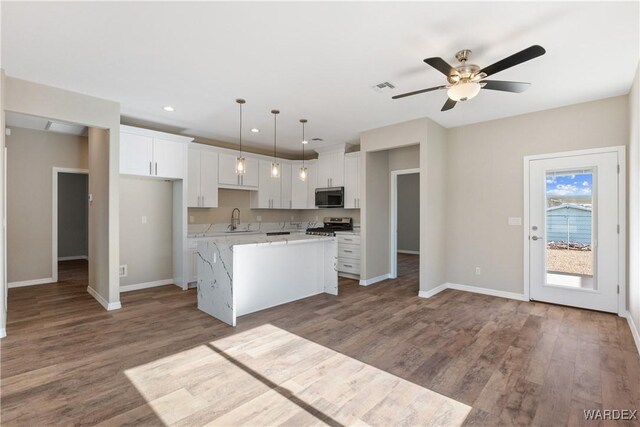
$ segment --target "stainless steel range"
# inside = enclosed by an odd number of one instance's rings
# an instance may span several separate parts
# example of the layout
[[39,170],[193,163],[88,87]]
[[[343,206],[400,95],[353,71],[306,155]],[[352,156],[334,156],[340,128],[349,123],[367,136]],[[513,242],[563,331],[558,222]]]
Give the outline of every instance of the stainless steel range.
[[306,229],[306,234],[310,235],[331,236],[335,236],[336,231],[353,231],[353,223],[352,218],[348,217],[325,217],[323,220],[324,227],[310,228]]

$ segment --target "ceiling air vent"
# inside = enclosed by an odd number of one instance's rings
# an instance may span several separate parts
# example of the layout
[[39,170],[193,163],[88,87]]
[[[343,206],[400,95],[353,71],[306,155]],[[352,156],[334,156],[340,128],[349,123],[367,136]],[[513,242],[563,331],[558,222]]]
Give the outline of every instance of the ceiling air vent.
[[376,92],[380,92],[388,90],[395,89],[395,85],[387,81],[379,83],[373,86],[373,88]]
[[312,141],[323,141],[323,139],[321,138],[312,138]]
[[79,125],[60,122],[48,121],[44,129],[54,132],[66,134],[77,135],[81,136],[86,134],[87,128],[86,126]]

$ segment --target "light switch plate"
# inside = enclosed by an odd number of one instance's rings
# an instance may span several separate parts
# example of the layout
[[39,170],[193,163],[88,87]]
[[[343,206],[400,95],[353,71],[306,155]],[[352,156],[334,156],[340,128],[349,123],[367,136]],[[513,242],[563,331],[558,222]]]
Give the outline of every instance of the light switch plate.
[[189,223],[193,223],[194,221],[194,216],[189,216]]
[[142,216],[141,220],[142,224],[147,224],[147,216]]
[[522,224],[522,218],[520,217],[509,217],[508,220],[508,225],[513,226],[521,226]]
[[258,215],[257,217],[257,221],[260,222],[262,221],[262,216]]

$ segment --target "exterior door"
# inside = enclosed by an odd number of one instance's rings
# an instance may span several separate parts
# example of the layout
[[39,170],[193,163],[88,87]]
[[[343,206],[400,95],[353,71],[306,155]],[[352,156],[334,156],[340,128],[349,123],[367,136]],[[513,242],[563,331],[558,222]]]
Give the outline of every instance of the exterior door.
[[528,231],[530,298],[534,300],[609,312],[618,312],[619,272],[620,255],[619,250],[619,152],[613,151],[601,153],[529,160],[529,227]]

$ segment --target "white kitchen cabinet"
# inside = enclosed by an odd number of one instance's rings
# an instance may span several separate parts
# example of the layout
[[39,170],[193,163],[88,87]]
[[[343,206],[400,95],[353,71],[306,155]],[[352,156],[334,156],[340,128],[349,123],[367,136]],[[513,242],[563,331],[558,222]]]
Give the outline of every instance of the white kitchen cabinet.
[[259,160],[259,180],[258,191],[251,193],[251,200],[250,207],[255,208],[276,209],[281,207],[281,181],[282,175],[277,178],[271,178],[271,160]]
[[171,179],[182,179],[185,175],[185,169],[186,143],[193,139],[174,135],[127,126],[121,126],[120,143],[120,173],[124,174]]
[[361,242],[359,234],[352,232],[336,232],[336,234],[338,245],[338,254],[337,267],[339,276],[353,278],[359,278],[361,265]]
[[292,169],[291,190],[292,208],[295,209],[304,209],[308,208],[308,182],[309,178],[308,173],[308,165],[305,161],[305,167],[307,167],[307,177],[304,182],[300,178],[300,169],[302,166],[302,162],[292,162]]
[[317,184],[318,188],[331,187],[337,187],[344,186],[344,152],[338,151],[333,151],[331,152],[319,153],[318,162],[318,177]]
[[317,209],[315,202],[315,190],[318,186],[318,160],[314,160],[307,163],[307,209]]
[[353,153],[349,153],[345,155],[345,174],[344,195],[345,193],[344,208],[351,209],[360,208],[360,183],[359,174],[360,170],[359,166],[360,162],[360,152],[355,152]]
[[120,174],[151,176],[153,161],[153,138],[148,136],[139,135],[127,133],[120,133]]
[[219,176],[219,185],[223,187],[241,189],[251,189],[255,190],[259,185],[259,162],[257,159],[245,156],[245,165],[246,169],[244,174],[236,174],[236,161],[237,155],[223,153],[219,153],[219,168],[218,172]]
[[187,191],[188,207],[211,208],[218,207],[218,153],[207,149],[202,149],[193,147],[188,149],[188,189]]
[[280,208],[285,209],[292,209],[292,163],[286,163],[280,162],[281,172],[281,187]]

